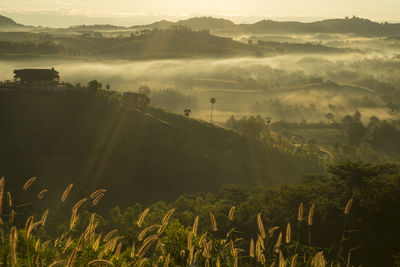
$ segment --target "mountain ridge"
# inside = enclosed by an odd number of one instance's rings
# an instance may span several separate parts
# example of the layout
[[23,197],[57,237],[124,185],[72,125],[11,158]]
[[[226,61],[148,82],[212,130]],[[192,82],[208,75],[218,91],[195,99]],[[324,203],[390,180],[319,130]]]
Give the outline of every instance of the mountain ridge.
[[[314,33],[347,34],[363,35],[386,36],[396,36],[400,35],[400,23],[389,23],[387,22],[381,23],[360,17],[328,19],[312,22],[284,21],[279,21],[266,19],[250,24],[243,23],[237,24],[227,19],[202,16],[204,17],[193,17],[188,19],[180,20],[175,22],[164,20],[157,21],[149,24],[141,25],[135,25],[128,27],[105,24],[83,25],[75,25],[64,29],[77,30],[114,30],[135,29],[139,30],[144,29],[166,29],[175,26],[183,26],[188,27],[194,30],[209,30],[213,32],[222,34],[227,33],[307,33],[307,34]],[[9,18],[0,15],[0,26],[6,27],[11,26],[24,26]]]
[[18,26],[18,24],[12,19],[8,17],[0,15],[0,26]]
[[195,17],[175,22],[165,21],[156,22],[151,24],[139,26],[132,26],[132,28],[148,28],[152,29],[157,28],[167,28],[173,26],[185,26],[196,30],[207,29],[213,31],[220,31],[225,30],[235,32],[266,33],[326,33],[349,34],[374,35],[397,35],[400,31],[400,23],[380,23],[358,17],[339,19],[329,19],[313,22],[284,21],[262,20],[252,24],[236,24],[232,21],[220,18],[206,17]]

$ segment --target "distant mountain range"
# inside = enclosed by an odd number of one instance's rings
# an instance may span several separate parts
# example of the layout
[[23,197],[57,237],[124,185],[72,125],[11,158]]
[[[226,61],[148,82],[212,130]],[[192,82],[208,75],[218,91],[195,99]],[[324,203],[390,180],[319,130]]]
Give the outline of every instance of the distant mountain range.
[[[304,22],[288,21],[282,22],[270,20],[264,20],[251,24],[236,24],[229,20],[220,18],[206,17],[196,17],[175,22],[163,20],[147,25],[138,25],[130,27],[126,27],[110,25],[80,25],[67,28],[70,30],[91,30],[98,31],[127,29],[125,30],[146,29],[165,29],[174,26],[185,26],[197,30],[207,29],[214,33],[222,34],[247,33],[257,34],[280,33],[304,33],[308,34],[313,33],[350,34],[372,36],[400,36],[400,23],[382,23],[374,22],[370,20],[356,17],[340,19],[330,19],[313,22]],[[0,27],[18,26],[22,26],[11,19],[0,15]]]
[[228,33],[322,33],[345,34],[367,35],[380,36],[396,36],[400,35],[400,24],[384,23],[373,22],[373,21],[356,17],[341,19],[331,19],[308,23],[291,21],[281,22],[270,20],[264,20],[251,24],[235,24],[231,21],[224,19],[218,19],[210,17],[198,17],[176,22],[162,21],[147,25],[139,26],[133,26],[139,28],[167,28],[175,25],[191,27],[193,30],[206,29],[211,31],[220,33],[224,31]]

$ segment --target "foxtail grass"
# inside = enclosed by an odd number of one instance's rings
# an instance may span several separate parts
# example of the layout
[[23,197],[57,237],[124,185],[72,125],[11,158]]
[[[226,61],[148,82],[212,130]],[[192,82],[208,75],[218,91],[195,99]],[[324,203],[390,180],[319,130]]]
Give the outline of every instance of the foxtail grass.
[[262,238],[265,239],[266,237],[264,226],[261,218],[261,213],[258,213],[257,218],[257,223],[259,232]]
[[231,222],[233,219],[236,207],[234,206],[232,206],[229,212],[229,213],[228,217]]
[[73,186],[73,184],[70,184],[64,191],[61,197],[62,202],[65,202]]
[[149,211],[148,207],[147,210],[146,208],[140,216],[137,222],[137,226],[140,228],[142,225],[145,218]]
[[212,227],[212,231],[216,232],[217,231],[218,231],[217,223],[214,215],[211,211],[210,213],[210,218]]
[[28,188],[39,178],[35,177],[31,177],[33,178],[28,179],[23,186],[23,190],[26,190],[24,191],[28,190]]

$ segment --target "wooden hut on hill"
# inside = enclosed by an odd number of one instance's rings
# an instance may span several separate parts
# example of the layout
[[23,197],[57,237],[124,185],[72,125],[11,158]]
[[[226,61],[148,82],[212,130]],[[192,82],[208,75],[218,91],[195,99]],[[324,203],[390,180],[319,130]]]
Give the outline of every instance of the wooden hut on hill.
[[50,69],[24,69],[14,70],[14,80],[17,84],[22,85],[36,85],[40,86],[45,85],[58,85],[60,77],[58,72],[54,68]]

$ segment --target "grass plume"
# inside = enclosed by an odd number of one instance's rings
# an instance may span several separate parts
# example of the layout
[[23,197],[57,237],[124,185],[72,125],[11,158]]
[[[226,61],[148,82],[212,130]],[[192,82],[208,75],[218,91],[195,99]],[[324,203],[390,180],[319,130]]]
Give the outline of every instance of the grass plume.
[[137,222],[137,226],[140,228],[142,225],[145,218],[149,211],[149,210],[147,207],[142,213],[139,218]]
[[262,238],[265,239],[266,237],[264,226],[261,218],[261,213],[258,213],[257,216],[257,223],[259,232]]
[[31,177],[33,178],[28,179],[23,186],[23,190],[27,191],[26,190],[39,178],[35,177]]
[[66,189],[64,191],[61,197],[62,202],[65,202],[73,186],[73,184],[69,184],[71,185],[68,185]]
[[214,232],[218,230],[217,223],[214,215],[211,211],[210,214],[210,218],[212,226],[212,229]]

